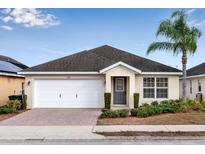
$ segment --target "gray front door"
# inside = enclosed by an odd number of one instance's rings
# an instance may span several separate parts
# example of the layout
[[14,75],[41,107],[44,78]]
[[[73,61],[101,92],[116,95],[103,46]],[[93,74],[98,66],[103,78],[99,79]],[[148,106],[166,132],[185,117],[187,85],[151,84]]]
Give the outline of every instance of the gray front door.
[[114,91],[114,102],[113,102],[114,104],[125,105],[126,103],[126,77],[114,77],[114,89],[113,87]]

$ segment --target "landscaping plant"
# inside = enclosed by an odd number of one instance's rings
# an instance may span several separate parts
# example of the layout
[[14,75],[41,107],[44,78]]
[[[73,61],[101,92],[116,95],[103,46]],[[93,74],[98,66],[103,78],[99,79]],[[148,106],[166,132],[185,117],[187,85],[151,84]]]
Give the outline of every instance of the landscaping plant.
[[139,93],[134,93],[134,108],[138,108],[139,106]]
[[8,108],[12,108],[16,110],[20,110],[21,108],[21,101],[19,100],[10,100],[7,102],[7,106]]
[[105,105],[105,109],[110,109],[111,105],[111,93],[105,93],[104,96]]
[[14,113],[18,111],[14,108],[11,108],[7,107],[3,106],[5,107],[0,107],[0,114],[5,114]]

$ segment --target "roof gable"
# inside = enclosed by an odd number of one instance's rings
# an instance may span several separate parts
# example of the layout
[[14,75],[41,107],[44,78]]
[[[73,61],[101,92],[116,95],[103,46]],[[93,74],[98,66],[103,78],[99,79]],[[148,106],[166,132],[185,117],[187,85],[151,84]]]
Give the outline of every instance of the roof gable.
[[125,63],[120,61],[121,62],[118,62],[103,69],[98,72],[103,73],[118,66],[123,66],[131,70],[140,74],[141,72],[141,70],[135,68]]

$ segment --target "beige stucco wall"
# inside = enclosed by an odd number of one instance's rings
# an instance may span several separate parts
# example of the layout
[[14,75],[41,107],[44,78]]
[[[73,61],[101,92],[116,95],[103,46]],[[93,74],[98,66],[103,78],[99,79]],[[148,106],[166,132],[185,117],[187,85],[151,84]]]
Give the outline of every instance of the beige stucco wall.
[[[33,104],[34,92],[34,80],[39,78],[42,79],[42,78],[47,79],[69,79],[73,76],[73,79],[78,78],[86,78],[90,79],[95,78],[102,78],[105,82],[105,92],[110,92],[112,96],[112,101],[111,101],[113,110],[114,109],[123,108],[133,108],[134,106],[133,94],[136,93],[140,93],[140,104],[145,103],[149,103],[156,100],[160,101],[165,99],[144,99],[142,98],[143,94],[143,77],[168,77],[168,99],[179,99],[179,76],[163,75],[165,76],[159,75],[155,75],[157,76],[151,75],[141,75],[125,67],[120,65],[113,68],[107,71],[100,75],[28,75],[26,77],[25,88],[25,92],[28,96],[28,108],[32,108],[33,107],[32,102]],[[127,104],[124,106],[117,105],[113,105],[113,77],[127,77]],[[30,82],[29,86],[28,82]]]
[[159,101],[159,102],[163,100],[167,100],[166,99],[162,99],[154,98],[156,99],[150,98],[152,99],[148,98],[143,98],[143,77],[167,77],[168,79],[168,99],[179,99],[179,76],[162,75],[136,75],[136,92],[140,94],[140,101],[139,99],[140,105],[144,103],[150,103],[154,101]]
[[111,69],[105,72],[106,80],[105,88],[105,92],[110,92],[112,97],[111,98],[111,102],[112,108],[118,108],[122,107],[118,105],[113,105],[113,77],[127,77],[127,102],[126,107],[129,108],[133,108],[134,106],[133,99],[133,95],[135,91],[135,72],[123,66],[118,66],[116,67]]
[[15,95],[13,94],[17,95],[22,93],[22,84],[25,80],[25,79],[20,77],[6,76],[1,75],[0,78],[0,106],[5,105],[9,99],[8,98],[9,95]]
[[[190,78],[186,80],[186,88],[187,98],[190,99],[196,99],[196,95],[197,93],[202,93],[203,97],[203,100],[205,100],[205,77],[197,77],[193,78]],[[200,80],[201,84],[202,91],[200,92],[198,90],[198,80]],[[180,97],[182,97],[182,80],[180,80]],[[190,79],[192,82],[192,93],[190,93]]]

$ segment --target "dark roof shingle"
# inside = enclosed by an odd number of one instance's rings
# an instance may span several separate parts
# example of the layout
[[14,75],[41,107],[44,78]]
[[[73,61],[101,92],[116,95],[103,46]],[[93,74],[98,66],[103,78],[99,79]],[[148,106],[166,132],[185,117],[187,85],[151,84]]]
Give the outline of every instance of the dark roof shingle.
[[36,71],[54,71],[58,72],[63,71],[84,71],[82,72],[91,71],[100,71],[100,70],[118,62],[121,61],[129,65],[141,70],[143,72],[181,72],[181,71],[177,69],[157,62],[141,57],[138,56],[112,47],[107,45],[105,45],[100,47],[89,50],[84,51],[68,56],[48,62],[23,70],[23,72]]
[[187,76],[192,76],[205,74],[205,62],[203,63],[198,65],[187,70]]

